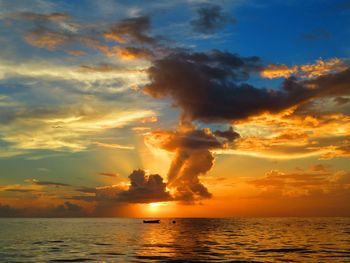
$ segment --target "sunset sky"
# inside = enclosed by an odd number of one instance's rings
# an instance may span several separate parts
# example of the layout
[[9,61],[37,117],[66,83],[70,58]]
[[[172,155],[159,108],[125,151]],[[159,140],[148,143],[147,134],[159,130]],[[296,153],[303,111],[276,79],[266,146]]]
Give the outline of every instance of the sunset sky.
[[123,1],[103,0],[96,1],[0,0],[0,217],[33,216],[65,217],[86,216],[177,217],[282,216],[350,216],[350,2],[342,0],[288,0],[284,1],[232,0]]

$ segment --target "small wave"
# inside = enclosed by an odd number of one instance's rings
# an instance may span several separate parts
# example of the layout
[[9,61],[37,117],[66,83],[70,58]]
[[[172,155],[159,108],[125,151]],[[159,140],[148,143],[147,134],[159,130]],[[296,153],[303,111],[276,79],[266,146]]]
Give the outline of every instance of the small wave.
[[109,243],[104,243],[96,242],[98,243],[94,243],[94,245],[101,246],[109,246],[113,245]]
[[288,253],[292,252],[307,253],[311,252],[311,250],[304,248],[276,248],[274,249],[262,249],[257,251],[257,252],[268,253]]
[[159,248],[169,248],[176,247],[176,245],[172,244],[144,244],[143,247],[147,247],[154,248],[152,247]]
[[[182,262],[191,263],[208,263],[208,261],[206,260],[189,260],[177,259],[175,260],[166,261],[164,262],[171,263],[184,263]],[[259,261],[242,260],[231,260],[228,262],[233,263],[263,263],[265,262]],[[226,262],[228,261],[223,261]],[[211,260],[210,262],[212,262]]]
[[126,255],[124,253],[112,252],[92,252],[94,253],[90,253],[90,255],[95,256],[102,255],[117,256],[122,256]]
[[57,247],[53,247],[49,249],[49,252],[60,252],[63,250],[61,248]]
[[37,241],[35,242],[31,243],[34,245],[40,245],[46,243],[43,241]]
[[230,263],[265,263],[261,261],[256,261],[244,260],[232,260],[234,261],[230,261]]
[[141,256],[137,256],[135,257],[139,259],[150,260],[166,260],[170,258],[166,256],[143,256],[139,255]]
[[64,243],[64,241],[62,240],[46,240],[44,241],[36,241],[31,244],[36,245],[42,245],[48,243]]
[[75,258],[71,259],[55,259],[48,261],[51,262],[80,262],[93,261],[93,259],[87,258]]

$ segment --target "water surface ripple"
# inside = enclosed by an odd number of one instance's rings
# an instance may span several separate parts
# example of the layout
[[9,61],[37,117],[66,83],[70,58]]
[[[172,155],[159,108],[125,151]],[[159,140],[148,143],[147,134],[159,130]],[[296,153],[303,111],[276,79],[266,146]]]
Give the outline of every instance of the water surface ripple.
[[243,218],[221,219],[175,219],[177,224],[172,224],[172,219],[162,219],[160,224],[143,224],[141,219],[92,219],[17,219],[0,219],[0,262],[174,262],[325,262],[350,262],[350,218]]

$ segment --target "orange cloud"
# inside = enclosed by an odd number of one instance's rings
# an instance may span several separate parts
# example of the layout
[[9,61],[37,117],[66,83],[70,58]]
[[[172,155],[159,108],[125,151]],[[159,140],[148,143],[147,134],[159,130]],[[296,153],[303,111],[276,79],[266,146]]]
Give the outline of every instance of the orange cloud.
[[41,29],[41,28],[26,33],[25,36],[25,40],[30,44],[34,46],[42,48],[46,48],[50,50],[54,50],[59,46],[72,42],[72,38],[70,36],[56,32],[52,32],[46,29]]
[[263,69],[260,73],[262,77],[271,79],[276,78],[287,78],[291,76],[294,76],[306,78],[312,78],[320,76],[331,73],[341,72],[349,68],[349,66],[344,60],[337,58],[333,58],[328,60],[319,59],[313,64],[299,65],[295,65],[290,67],[284,64],[273,64],[269,65]]
[[350,135],[350,117],[341,113],[324,113],[320,112],[316,114],[312,111],[304,113],[299,112],[295,107],[277,114],[270,114],[266,113],[259,116],[255,116],[242,121],[237,121],[235,124],[236,131],[242,136],[235,140],[234,146],[227,149],[219,150],[218,153],[227,153],[249,155],[271,158],[281,158],[285,159],[302,158],[312,156],[319,156],[323,159],[329,159],[337,157],[348,157],[350,152],[349,141],[345,139]]
[[287,78],[291,76],[291,75],[296,73],[298,69],[298,67],[297,66],[289,67],[286,65],[282,64],[278,65],[276,64],[273,64],[269,65],[260,73],[262,77],[271,79],[276,78],[282,78],[280,77]]
[[285,173],[277,170],[273,170],[266,173],[264,177],[252,180],[248,182],[258,188],[260,192],[259,197],[283,196],[292,198],[307,197],[328,196],[333,196],[342,193],[350,197],[350,174],[344,171],[339,171],[333,172],[327,169],[317,171],[313,170],[303,170],[291,173]]
[[150,50],[145,48],[125,47],[124,48],[120,47],[113,47],[108,53],[107,55],[114,55],[122,59],[126,60],[145,59],[150,59],[153,55],[153,54]]
[[345,61],[338,58],[332,58],[334,59],[324,60],[320,59],[315,62],[317,63],[311,64],[301,65],[300,68],[300,75],[303,77],[311,78],[313,77],[317,77],[326,74],[344,71],[345,70],[350,67],[345,62]]
[[[27,42],[32,45],[41,48],[45,48],[52,51],[58,49],[58,47],[66,46],[72,44],[76,44],[76,43],[92,48],[96,49],[105,54],[109,52],[109,47],[103,44],[98,40],[93,37],[89,36],[74,34],[68,32],[60,31],[53,31],[49,29],[45,28],[37,28],[26,33],[24,37]],[[67,49],[66,53],[75,55],[83,55],[85,52],[78,50],[73,50]]]

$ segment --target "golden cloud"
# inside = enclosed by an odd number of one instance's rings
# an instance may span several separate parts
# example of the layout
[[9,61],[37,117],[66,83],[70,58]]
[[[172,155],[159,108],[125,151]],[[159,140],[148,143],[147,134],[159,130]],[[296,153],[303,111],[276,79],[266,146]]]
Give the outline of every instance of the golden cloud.
[[327,169],[319,170],[316,171],[312,169],[302,170],[296,172],[286,173],[276,170],[272,170],[266,173],[264,177],[248,181],[248,183],[253,185],[258,188],[260,192],[259,196],[266,197],[276,195],[294,198],[325,195],[336,195],[342,192],[350,196],[350,174],[344,171],[337,171],[333,172]]
[[290,67],[284,64],[271,64],[264,68],[260,73],[262,77],[271,79],[276,78],[287,78],[291,76],[294,76],[306,78],[312,78],[320,76],[331,73],[341,72],[349,68],[349,65],[344,60],[337,58],[333,58],[328,60],[319,59],[313,64],[299,65],[295,65]]

